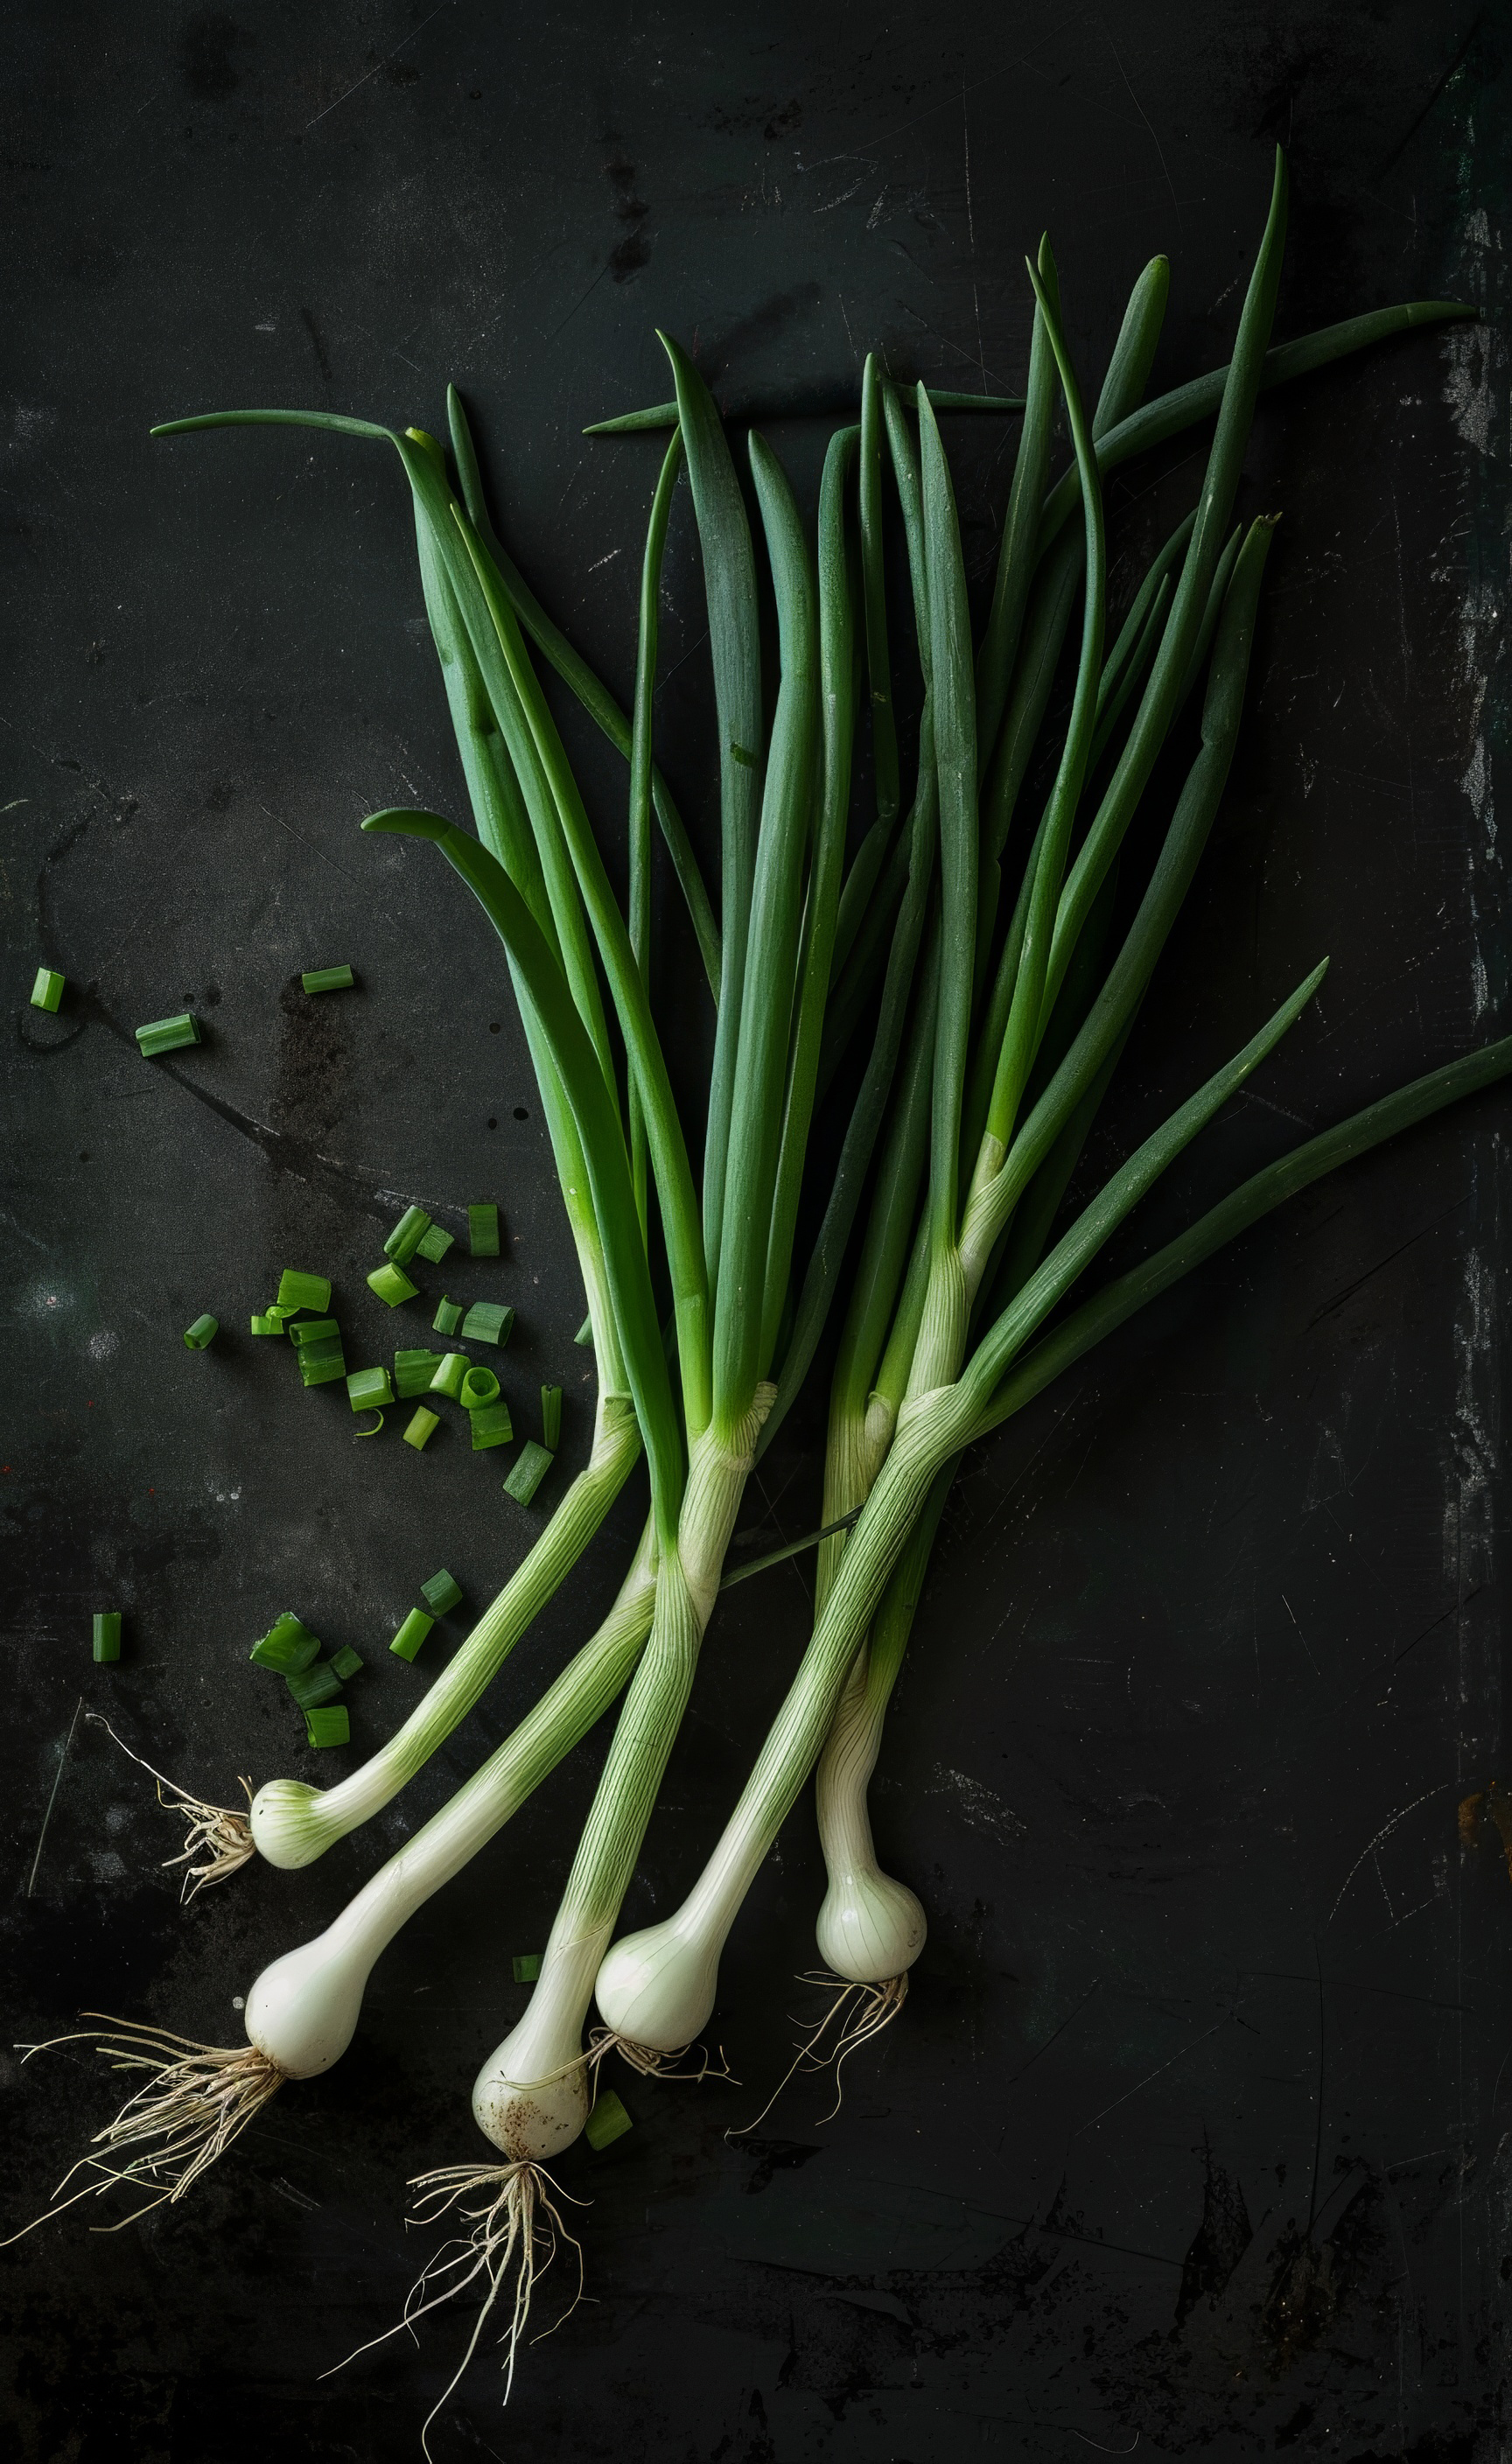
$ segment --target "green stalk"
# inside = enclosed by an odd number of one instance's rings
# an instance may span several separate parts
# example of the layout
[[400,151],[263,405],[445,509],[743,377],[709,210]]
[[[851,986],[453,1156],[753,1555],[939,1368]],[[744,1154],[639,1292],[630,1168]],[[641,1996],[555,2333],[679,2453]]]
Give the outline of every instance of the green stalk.
[[887,620],[882,500],[883,389],[876,356],[868,351],[864,367],[861,407],[858,498],[865,618],[865,638],[870,711],[876,828],[886,844],[897,823],[901,801],[898,751]]
[[[449,427],[463,501],[473,526],[490,554],[519,622],[606,737],[627,760],[632,757],[633,725],[599,678],[544,610],[500,541],[489,517],[475,449],[462,401],[454,385],[448,385]],[[705,885],[684,824],[661,772],[652,766],[650,794],[694,931],[712,994],[717,1004],[720,971],[720,936]]]
[[1059,278],[1047,232],[1041,240],[1026,401],[988,620],[975,668],[978,760],[984,768],[995,745],[1018,655],[1019,638],[1034,569],[1049,458],[1051,429],[1058,388],[1046,324],[1045,300],[1059,312]]
[[[651,867],[650,828],[653,784],[652,747],[661,576],[672,496],[682,459],[681,433],[673,430],[653,498],[642,572],[636,684],[633,708],[628,824],[628,935],[637,971],[649,993],[649,967]],[[646,1118],[638,1079],[632,1075],[628,1104],[632,1178],[644,1240],[648,1234]]]

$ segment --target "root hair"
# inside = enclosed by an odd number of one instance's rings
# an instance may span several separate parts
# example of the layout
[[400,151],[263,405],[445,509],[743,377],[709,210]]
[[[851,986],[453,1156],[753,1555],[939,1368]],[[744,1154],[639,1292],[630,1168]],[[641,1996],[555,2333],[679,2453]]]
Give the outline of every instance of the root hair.
[[[836,2089],[835,2103],[821,2120],[821,2126],[834,2119],[843,2101],[842,2073],[845,2062],[862,2045],[876,2036],[898,2016],[908,1996],[909,1971],[880,1982],[856,1983],[824,1971],[804,1973],[797,1982],[829,1991],[833,1998],[819,2021],[798,2044],[793,2060],[760,2112],[751,2123],[727,2131],[726,2138],[745,2136],[758,2128],[792,2079],[800,2071],[822,2072],[833,2068]],[[822,2053],[820,2048],[832,2030],[836,2031]]]
[[224,1881],[257,1854],[250,1821],[252,1793],[249,1777],[239,1779],[248,1800],[248,1812],[223,1807],[201,1798],[168,1779],[121,1739],[101,1713],[85,1715],[104,1727],[115,1744],[155,1780],[160,1806],[187,1821],[186,1845],[179,1856],[162,1860],[166,1868],[186,1864],[181,1900],[191,1900],[200,1889]]

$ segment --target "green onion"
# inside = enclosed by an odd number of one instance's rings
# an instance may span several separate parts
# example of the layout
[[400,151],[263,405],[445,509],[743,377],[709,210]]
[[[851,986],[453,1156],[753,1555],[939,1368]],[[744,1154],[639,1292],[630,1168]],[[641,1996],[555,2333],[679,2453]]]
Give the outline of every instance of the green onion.
[[391,1231],[383,1244],[385,1257],[401,1267],[407,1264],[417,1251],[422,1240],[430,1227],[431,1218],[426,1210],[413,1204],[407,1207]]
[[305,1716],[307,1743],[317,1749],[344,1746],[350,1742],[349,1715],[344,1704],[307,1710]]
[[500,1253],[500,1230],[498,1206],[493,1202],[468,1205],[470,1251],[473,1257],[497,1257]]
[[460,1330],[464,1339],[486,1342],[501,1346],[508,1343],[515,1320],[515,1309],[505,1305],[478,1301],[468,1309]]
[[592,1350],[594,1346],[593,1325],[591,1313],[582,1323],[573,1339],[576,1346]]
[[534,1983],[540,1973],[541,1954],[515,1954],[512,1960],[513,1978],[515,1983]]
[[280,1276],[276,1306],[286,1316],[307,1309],[320,1316],[330,1309],[331,1284],[328,1278],[286,1268]]
[[380,1409],[395,1400],[388,1372],[382,1366],[349,1374],[346,1380],[350,1408],[355,1413]]
[[417,1451],[423,1450],[439,1423],[437,1415],[423,1407],[415,1412],[403,1434],[403,1441]]
[[433,1221],[417,1244],[415,1254],[433,1264],[441,1264],[454,1243],[454,1236]]
[[417,1288],[398,1265],[386,1264],[368,1274],[366,1280],[369,1287],[390,1308],[395,1308],[417,1296]]
[[407,1661],[412,1661],[431,1630],[435,1619],[417,1608],[408,1613],[391,1640],[390,1651]]
[[289,1673],[285,1680],[289,1692],[302,1710],[310,1710],[337,1701],[340,1694],[340,1682],[330,1661],[315,1662],[306,1669]]
[[37,970],[30,999],[32,1005],[49,1013],[55,1013],[58,1010],[66,981],[65,976],[41,965]]
[[341,1342],[336,1340],[307,1347],[296,1354],[302,1381],[306,1388],[345,1378],[347,1373]]
[[555,1453],[559,1444],[562,1399],[562,1389],[559,1386],[543,1387],[540,1391],[543,1442],[549,1452]]
[[201,1043],[201,1027],[193,1014],[184,1013],[175,1017],[144,1024],[134,1031],[143,1057],[152,1057],[185,1046]]
[[630,2117],[618,2094],[613,2089],[600,2092],[584,2125],[584,2135],[595,2151],[601,2151],[634,2127]]
[[456,1352],[444,1355],[429,1381],[429,1391],[440,1394],[453,1400],[460,1400],[465,1380],[470,1364],[466,1355]]
[[253,1312],[250,1319],[250,1332],[255,1336],[282,1336],[285,1331],[284,1321],[280,1315]]
[[396,1350],[393,1377],[395,1395],[398,1399],[408,1399],[428,1391],[433,1374],[442,1355],[427,1349]]
[[364,1664],[360,1654],[350,1646],[344,1646],[333,1656],[329,1664],[336,1677],[343,1683],[362,1670]]
[[503,1484],[504,1491],[522,1505],[530,1505],[554,1461],[553,1453],[533,1440],[526,1442],[511,1472]]
[[122,1618],[121,1612],[96,1612],[92,1619],[92,1639],[93,1661],[98,1663],[110,1663],[120,1661]]
[[318,1639],[291,1612],[283,1612],[263,1637],[251,1648],[250,1659],[252,1663],[288,1676],[307,1669],[316,1659],[320,1649]]
[[468,1416],[471,1450],[478,1451],[512,1442],[514,1435],[512,1418],[508,1405],[502,1401],[471,1410]]
[[463,1306],[444,1297],[439,1302],[433,1323],[433,1331],[448,1336],[455,1334],[461,1327],[466,1313]]
[[500,1391],[499,1380],[491,1370],[480,1365],[469,1367],[463,1379],[458,1398],[470,1412],[493,1403],[497,1400]]
[[449,1571],[443,1569],[420,1585],[420,1593],[433,1617],[449,1613],[460,1605],[463,1597],[462,1590]]
[[301,977],[302,989],[307,994],[316,994],[340,989],[352,988],[356,982],[351,965],[341,965],[336,967],[304,972]]
[[338,1322],[332,1317],[290,1323],[286,1328],[287,1339],[296,1350],[326,1343],[340,1336]]
[[211,1343],[219,1330],[219,1322],[213,1315],[202,1314],[185,1331],[183,1339],[186,1348],[196,1351],[203,1351]]

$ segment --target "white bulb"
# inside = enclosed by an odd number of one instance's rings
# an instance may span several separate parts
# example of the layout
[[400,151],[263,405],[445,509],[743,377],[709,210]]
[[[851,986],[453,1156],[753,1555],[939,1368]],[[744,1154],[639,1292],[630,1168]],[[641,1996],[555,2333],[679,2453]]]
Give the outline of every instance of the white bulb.
[[716,1998],[719,1956],[727,1928],[695,1924],[686,1908],[660,1924],[615,1942],[599,1971],[595,1991],[601,2013],[609,2027],[625,2039],[659,2052],[677,2052],[696,2039],[710,2021]]
[[315,2078],[332,2066],[345,2051],[356,2029],[374,1953],[366,1944],[334,1928],[273,1962],[256,1979],[248,1997],[244,2019],[249,2039],[290,2079]]
[[913,1892],[871,1863],[833,1874],[816,1925],[818,1947],[825,1965],[838,1975],[857,1983],[885,1983],[905,1974],[922,1951],[928,1928],[923,1906]]

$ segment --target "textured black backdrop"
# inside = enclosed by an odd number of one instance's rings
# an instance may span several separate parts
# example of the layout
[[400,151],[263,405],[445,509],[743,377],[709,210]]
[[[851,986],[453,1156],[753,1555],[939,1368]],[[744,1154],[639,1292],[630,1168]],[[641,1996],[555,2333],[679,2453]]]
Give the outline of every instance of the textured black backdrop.
[[[840,404],[868,343],[900,374],[1010,387],[1022,377],[1028,246],[1051,224],[1085,372],[1105,356],[1132,277],[1169,251],[1173,293],[1157,383],[1225,357],[1279,138],[1291,147],[1295,213],[1278,332],[1401,297],[1505,298],[1506,13],[1469,1],[1140,0],[1130,9],[32,1],[4,10],[4,940],[8,1015],[4,2036],[50,2035],[82,2004],[235,2042],[235,2004],[268,1956],[315,1929],[529,1702],[611,1594],[642,1509],[628,1491],[591,1559],[472,1718],[374,1832],[301,1877],[258,1868],[183,1912],[158,1861],[178,1843],[140,1775],[77,1706],[178,1777],[225,1796],[238,1774],[309,1770],[248,1641],[287,1600],[331,1640],[376,1648],[353,1751],[370,1747],[426,1681],[381,1651],[417,1579],[444,1560],[481,1605],[525,1545],[494,1465],[352,1445],[340,1392],[292,1394],[288,1361],[237,1331],[285,1262],[338,1278],[356,1358],[392,1323],[362,1290],[399,1199],[497,1198],[509,1221],[504,1265],[429,1276],[516,1302],[515,1394],[568,1385],[568,1450],[581,1449],[581,1309],[497,953],[472,906],[422,848],[362,842],[360,814],[380,803],[458,804],[397,467],[373,448],[285,432],[148,445],[153,418],[244,400],[351,410],[438,427],[453,377],[475,405],[503,528],[553,608],[623,693],[639,541],[660,449],[585,442],[583,421],[668,390],[654,327],[675,329],[731,403]],[[785,2059],[821,1865],[806,1804],[791,1820],[733,1941],[717,2025],[744,2089],[621,2081],[635,2128],[560,2168],[581,2212],[593,2302],[526,2356],[506,2415],[492,2362],[475,2365],[434,2453],[932,2464],[975,2453],[1080,2456],[1500,2454],[1512,2079],[1505,2080],[1510,1883],[1492,1845],[1457,1845],[1457,1804],[1499,1775],[1504,1093],[1413,1135],[1252,1235],[986,1447],[957,1489],[875,1790],[880,1840],[932,1926],[905,2018],[853,2071],[840,2118],[796,2083],[754,2140],[728,2144]],[[1508,451],[1501,328],[1426,335],[1271,399],[1259,417],[1241,508],[1282,511],[1234,785],[1089,1165],[1106,1165],[1326,950],[1333,968],[1315,1011],[1130,1231],[1120,1258],[1257,1160],[1509,1019],[1497,778]],[[460,2347],[462,2320],[317,2379],[388,2323],[417,2265],[405,2177],[478,2146],[466,2097],[476,2062],[513,2020],[510,1953],[538,1947],[602,1749],[595,1737],[382,1963],[349,2057],[280,2100],[190,2205],[93,2239],[77,2212],[5,2255],[11,2450],[31,2464],[405,2457]],[[734,1594],[711,1639],[627,1914],[667,1907],[693,1876],[778,1698],[804,1630],[805,1579],[791,1570]],[[3,2212],[19,2223],[113,2106],[113,2084],[82,2052],[6,2061]],[[709,846],[701,583],[686,501],[672,526],[664,754]],[[1129,468],[1112,489],[1117,588],[1193,496],[1199,446]],[[751,1493],[747,1548],[813,1520],[816,1423],[796,1419]],[[1012,432],[951,423],[969,551],[989,571]],[[200,1051],[141,1061],[131,1028],[192,1000],[211,1032]],[[299,967],[350,959],[361,993],[312,1008],[288,989]],[[811,501],[825,425],[770,429]],[[619,830],[618,768],[574,727],[594,805]],[[118,1669],[90,1665],[88,1612],[128,1615]],[[39,959],[67,970],[64,1011],[26,1006]],[[178,1331],[202,1308],[230,1330],[203,1358]],[[690,1002],[674,1032],[686,1063],[708,1018]]]

